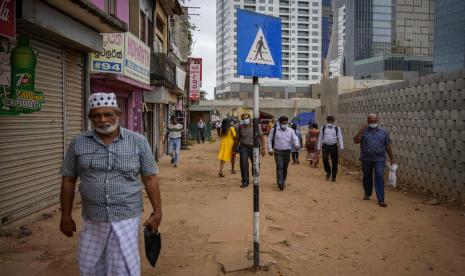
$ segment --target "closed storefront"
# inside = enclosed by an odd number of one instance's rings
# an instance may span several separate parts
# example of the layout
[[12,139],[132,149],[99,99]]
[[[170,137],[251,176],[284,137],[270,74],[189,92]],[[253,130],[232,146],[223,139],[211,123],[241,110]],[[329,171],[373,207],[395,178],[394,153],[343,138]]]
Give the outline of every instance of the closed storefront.
[[13,116],[0,116],[0,210],[1,224],[4,224],[59,202],[61,179],[59,172],[67,146],[71,138],[83,131],[83,54],[56,44],[52,44],[48,41],[43,41],[26,34],[30,39],[30,45],[37,54],[36,58],[35,85],[36,89],[44,92],[45,100],[40,111],[32,113]]

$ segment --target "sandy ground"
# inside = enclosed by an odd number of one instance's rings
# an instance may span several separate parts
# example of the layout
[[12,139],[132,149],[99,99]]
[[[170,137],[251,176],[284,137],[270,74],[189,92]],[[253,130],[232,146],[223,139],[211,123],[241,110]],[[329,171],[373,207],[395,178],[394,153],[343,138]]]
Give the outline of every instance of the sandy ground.
[[[255,273],[261,275],[465,275],[465,219],[463,207],[423,204],[424,199],[419,196],[399,191],[388,191],[386,198],[388,208],[380,208],[374,199],[367,201],[361,200],[363,193],[359,178],[349,173],[348,169],[341,168],[337,183],[326,182],[322,168],[314,169],[305,164],[291,165],[287,188],[283,191],[278,191],[275,184],[274,161],[269,155],[262,160],[260,213],[261,241],[261,255],[276,262],[268,270]],[[192,150],[182,151],[181,164],[177,169],[170,167],[167,157],[159,163],[164,216],[161,228],[163,243],[163,250],[156,268],[151,268],[142,254],[142,275],[223,275],[223,264],[246,260],[252,248],[252,187],[240,189],[240,174],[218,178],[218,163],[216,159],[217,142],[191,146]],[[58,231],[59,211],[45,213],[43,219],[24,225],[23,229],[3,229],[0,239],[0,275],[78,275],[75,257],[77,238],[67,238]],[[74,217],[80,229],[80,206],[75,206]],[[253,275],[253,271],[240,271],[229,275]],[[150,209],[146,208],[145,218]]]

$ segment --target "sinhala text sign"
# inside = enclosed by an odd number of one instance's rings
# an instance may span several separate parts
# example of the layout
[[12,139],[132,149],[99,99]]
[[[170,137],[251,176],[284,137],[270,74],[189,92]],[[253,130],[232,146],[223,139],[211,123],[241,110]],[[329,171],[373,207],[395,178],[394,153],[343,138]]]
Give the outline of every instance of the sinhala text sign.
[[188,59],[189,65],[189,72],[190,76],[189,89],[189,99],[192,101],[197,101],[200,97],[200,92],[202,76],[202,59],[200,58],[190,58]]
[[102,33],[104,52],[91,54],[91,73],[105,73],[120,74],[145,84],[150,85],[150,49],[146,44],[130,33]]
[[100,72],[101,73],[123,73],[123,62],[124,48],[125,40],[124,33],[102,33],[103,43],[104,52],[91,54],[91,71],[94,73]]

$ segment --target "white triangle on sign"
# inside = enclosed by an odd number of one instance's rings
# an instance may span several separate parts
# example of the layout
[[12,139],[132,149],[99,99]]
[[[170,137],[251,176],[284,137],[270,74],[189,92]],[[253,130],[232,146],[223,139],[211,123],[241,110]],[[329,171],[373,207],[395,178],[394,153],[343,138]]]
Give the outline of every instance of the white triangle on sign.
[[247,56],[246,62],[251,63],[269,65],[275,65],[275,63],[271,54],[268,44],[261,28],[259,28],[255,39]]

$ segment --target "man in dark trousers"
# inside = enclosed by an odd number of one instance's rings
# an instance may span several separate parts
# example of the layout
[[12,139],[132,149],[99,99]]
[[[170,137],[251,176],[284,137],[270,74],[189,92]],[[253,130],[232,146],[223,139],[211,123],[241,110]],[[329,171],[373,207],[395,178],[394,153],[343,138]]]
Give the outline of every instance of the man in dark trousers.
[[287,171],[290,159],[291,151],[291,147],[293,146],[297,148],[300,146],[298,138],[295,133],[293,129],[289,127],[289,119],[285,116],[279,117],[279,123],[274,126],[270,131],[268,138],[268,151],[270,155],[274,154],[276,166],[277,184],[280,190],[284,189],[287,176]]
[[362,161],[363,177],[363,183],[365,194],[363,198],[365,200],[369,200],[373,189],[373,180],[378,201],[378,205],[382,207],[387,207],[384,198],[384,170],[387,152],[389,156],[390,164],[394,165],[394,157],[391,147],[391,143],[389,135],[385,130],[378,125],[378,117],[374,114],[370,114],[367,119],[367,124],[364,125],[353,139],[355,143],[361,145],[360,160]]
[[[327,124],[322,126],[320,131],[318,143],[317,148],[318,150],[322,149],[323,153],[323,162],[327,180],[332,179],[330,180],[335,183],[338,169],[338,153],[339,149],[343,150],[344,148],[342,133],[340,128],[334,124],[335,120],[334,116],[327,116]],[[331,158],[332,164],[329,163],[329,158]]]
[[[253,150],[254,142],[253,129],[253,125],[249,114],[245,113],[241,115],[241,124],[237,127],[236,132],[236,142],[239,146],[239,148],[233,150],[237,150],[240,154],[240,166],[242,182],[240,187],[243,188],[247,187],[249,184],[249,158],[252,165],[252,172],[253,170]],[[265,156],[265,142],[262,131],[259,124],[258,128],[259,132],[259,137],[261,152],[262,157]]]
[[205,141],[205,123],[202,119],[198,119],[200,120],[197,123],[197,141],[200,145],[200,142],[201,140],[203,144]]

